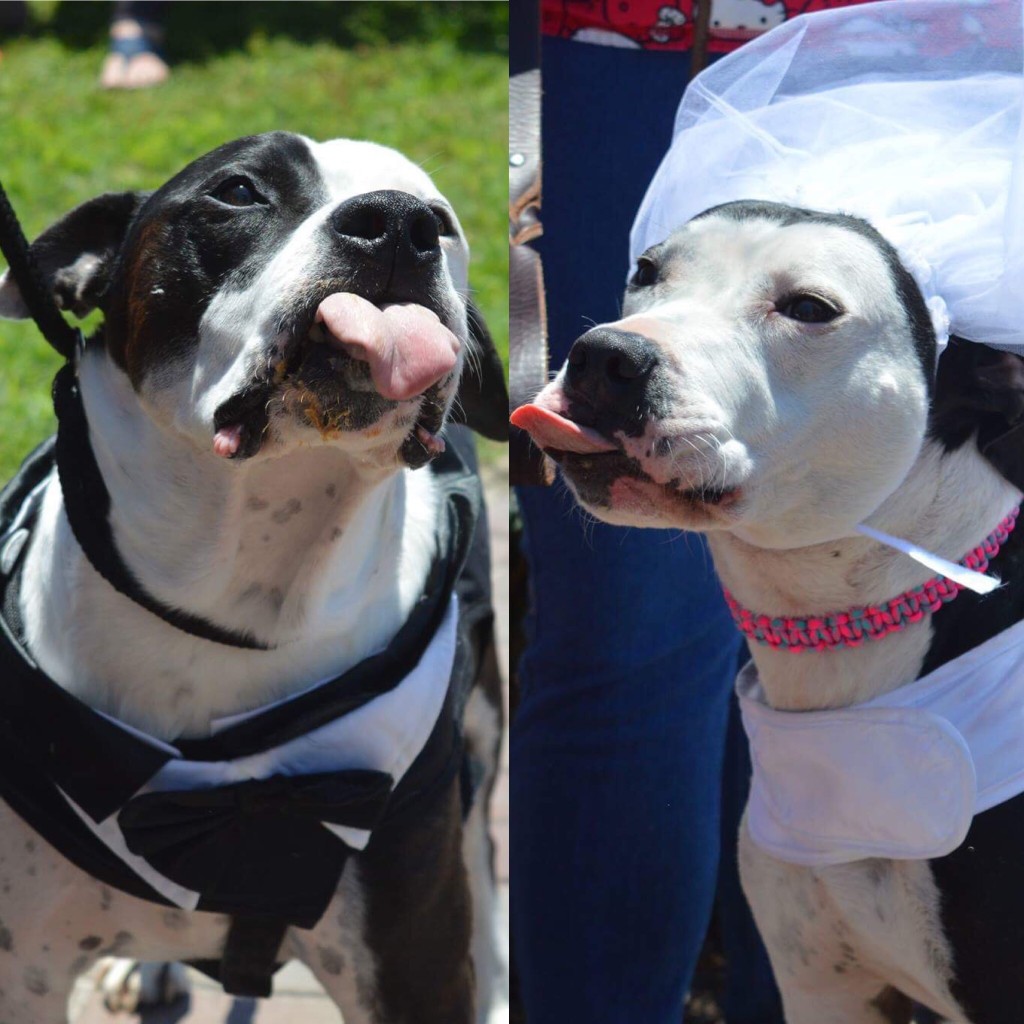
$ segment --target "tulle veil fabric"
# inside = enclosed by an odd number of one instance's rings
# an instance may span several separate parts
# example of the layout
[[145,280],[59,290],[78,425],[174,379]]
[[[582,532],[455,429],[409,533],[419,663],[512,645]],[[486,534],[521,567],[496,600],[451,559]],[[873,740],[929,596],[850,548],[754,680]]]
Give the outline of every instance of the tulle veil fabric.
[[738,199],[770,200],[822,211],[849,213],[866,219],[893,244],[924,292],[942,345],[948,333],[1024,354],[1024,21],[1021,0],[886,0],[802,16],[773,30],[705,70],[687,88],[677,115],[672,143],[642,202],[631,235],[631,260],[708,207]]

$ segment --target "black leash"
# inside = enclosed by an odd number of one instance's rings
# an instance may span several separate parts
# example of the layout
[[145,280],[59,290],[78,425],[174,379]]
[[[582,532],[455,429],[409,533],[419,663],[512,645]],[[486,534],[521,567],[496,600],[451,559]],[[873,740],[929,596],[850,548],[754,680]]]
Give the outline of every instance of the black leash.
[[47,286],[5,190],[0,181],[0,250],[7,261],[12,278],[17,284],[32,318],[47,341],[65,360],[71,361],[76,350],[82,342],[81,332],[65,321]]
[[243,649],[266,650],[270,647],[248,634],[227,628],[164,603],[143,588],[122,558],[113,539],[109,517],[111,503],[109,493],[89,442],[88,425],[75,372],[70,362],[59,370],[53,382],[53,402],[58,421],[56,461],[68,521],[77,542],[93,567],[113,588],[133,602],[182,632],[213,642]]

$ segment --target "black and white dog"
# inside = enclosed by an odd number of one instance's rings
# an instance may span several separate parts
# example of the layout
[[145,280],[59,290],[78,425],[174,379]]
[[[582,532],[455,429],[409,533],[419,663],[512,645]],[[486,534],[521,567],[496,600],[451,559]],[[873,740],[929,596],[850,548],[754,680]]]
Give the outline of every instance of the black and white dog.
[[[3,601],[0,674],[0,1021],[16,1024],[62,1021],[73,978],[102,954],[148,961],[200,961],[237,991],[260,993],[274,963],[297,957],[308,964],[351,1024],[362,1022],[484,1022],[506,1018],[485,808],[496,767],[501,712],[479,484],[465,427],[446,426],[451,409],[485,433],[502,433],[506,405],[499,359],[468,297],[468,248],[456,214],[426,174],[391,148],[346,139],[322,143],[275,131],[231,142],[194,161],[153,194],[107,194],[76,208],[37,239],[32,250],[60,305],[80,316],[101,308],[105,323],[55,382],[59,437],[34,455],[0,500]],[[24,295],[0,277],[0,316],[25,317]]]
[[[862,220],[761,202],[737,202],[709,210],[642,255],[627,290],[622,318],[579,337],[558,377],[513,419],[556,459],[583,507],[611,523],[706,531],[717,570],[738,606],[758,610],[753,627],[765,630],[849,609],[880,607],[935,574],[856,530],[862,522],[956,561],[986,538],[1019,502],[1024,480],[1024,442],[1014,431],[1024,412],[1024,364],[1017,356],[953,339],[936,372],[936,339],[921,292],[892,247]],[[752,841],[748,819],[740,838],[743,881],[783,993],[787,1020],[796,1024],[910,1021],[913,999],[951,1020],[1004,1024],[1020,1019],[1024,1001],[1024,884],[1024,798],[1017,796],[964,820],[965,837],[934,858],[868,856],[816,866],[782,859]],[[1005,584],[985,598],[965,592],[938,610],[914,615],[883,638],[796,653],[759,642],[750,645],[765,707],[796,728],[816,714],[891,698],[908,684],[998,636],[1024,617],[1024,539],[1018,530],[1006,537],[990,568]],[[879,727],[865,731],[847,763],[872,764]],[[880,796],[902,791],[902,778],[884,778]],[[820,778],[813,767],[798,784],[811,795]],[[928,793],[927,770],[916,791],[934,802],[951,795]]]

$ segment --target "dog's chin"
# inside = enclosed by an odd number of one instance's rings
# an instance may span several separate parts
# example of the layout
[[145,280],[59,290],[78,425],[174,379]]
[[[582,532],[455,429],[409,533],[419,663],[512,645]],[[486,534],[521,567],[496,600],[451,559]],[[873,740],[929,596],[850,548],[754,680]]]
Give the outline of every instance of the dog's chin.
[[682,481],[660,482],[646,474],[638,460],[620,452],[608,452],[584,454],[548,451],[558,464],[577,499],[594,517],[613,525],[654,528],[675,528],[702,532],[731,528],[738,518],[743,498],[742,488],[687,487]]
[[455,386],[454,375],[429,388],[423,394],[404,401],[386,400],[375,390],[368,365],[335,348],[317,344],[311,348],[296,369],[281,381],[274,404],[279,419],[289,420],[307,434],[311,432],[322,441],[360,453],[372,452],[375,461],[386,461],[390,453],[398,461],[412,468],[419,468],[443,451],[443,442],[439,436]]
[[387,402],[375,394],[351,393],[317,382],[309,383],[296,381],[283,386],[271,402],[269,422],[264,434],[259,456],[280,457],[292,449],[325,446],[352,456],[355,460],[380,469],[399,468],[421,469],[444,451],[444,441],[440,434],[446,418],[448,397],[441,389],[405,402]]
[[440,436],[455,387],[455,376],[432,387],[423,394],[406,401],[393,401],[382,398],[372,387],[352,386],[351,377],[305,361],[297,372],[270,386],[255,383],[224,403],[215,414],[219,431],[227,423],[237,439],[237,449],[227,454],[233,460],[280,457],[295,448],[326,445],[383,468],[391,466],[423,467],[444,450],[444,441]]
[[292,447],[321,443],[344,450],[378,465],[403,465],[414,469],[424,466],[445,449],[440,434],[457,385],[458,369],[420,394],[401,401],[384,398],[375,387],[369,365],[335,345],[328,344],[319,324],[313,324],[296,340],[267,361],[265,370],[219,407],[214,416],[214,430],[228,441],[216,452],[232,459],[247,459],[259,456],[278,457]]

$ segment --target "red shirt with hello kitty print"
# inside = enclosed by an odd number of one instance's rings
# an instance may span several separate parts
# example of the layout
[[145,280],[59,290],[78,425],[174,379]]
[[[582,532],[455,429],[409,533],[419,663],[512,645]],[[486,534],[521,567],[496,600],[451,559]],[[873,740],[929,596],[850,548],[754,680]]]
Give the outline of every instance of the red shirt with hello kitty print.
[[[542,0],[542,29],[544,34],[588,42],[627,47],[666,50],[688,50],[693,44],[695,0]],[[784,21],[804,13],[866,2],[870,0],[712,0],[708,50],[717,53],[727,52]]]

